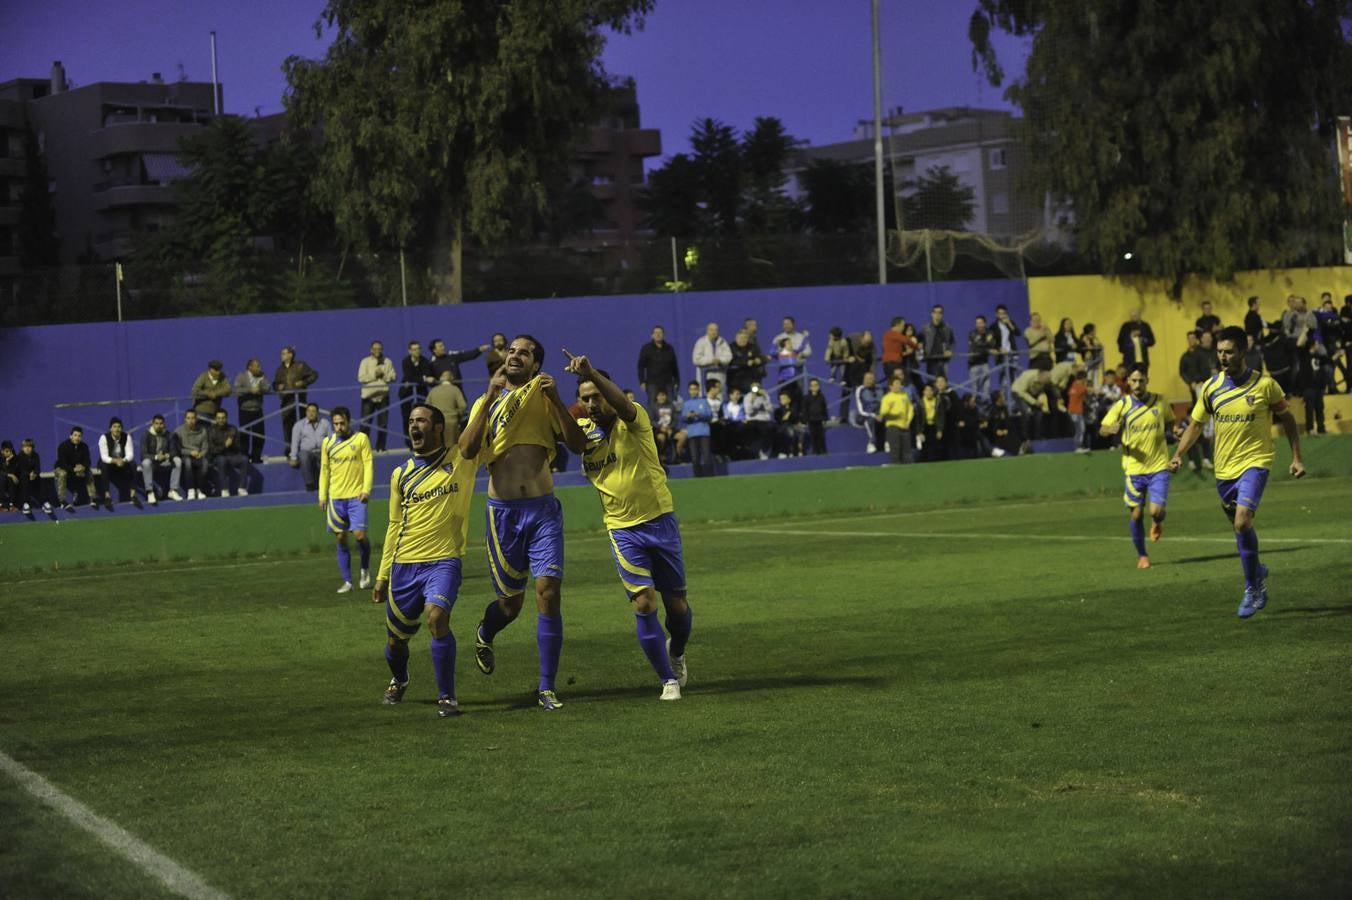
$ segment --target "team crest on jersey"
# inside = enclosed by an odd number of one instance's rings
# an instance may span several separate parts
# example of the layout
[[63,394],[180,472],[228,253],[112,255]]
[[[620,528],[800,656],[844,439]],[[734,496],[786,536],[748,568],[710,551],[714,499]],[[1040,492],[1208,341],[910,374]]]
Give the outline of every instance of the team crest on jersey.
[[1249,407],[1253,407],[1255,405],[1256,399],[1253,395],[1245,395],[1245,399]]

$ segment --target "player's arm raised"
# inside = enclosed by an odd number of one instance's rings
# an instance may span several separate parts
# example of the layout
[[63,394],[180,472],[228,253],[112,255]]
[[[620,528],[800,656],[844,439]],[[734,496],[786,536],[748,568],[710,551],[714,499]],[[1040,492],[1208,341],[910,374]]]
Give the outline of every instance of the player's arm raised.
[[633,422],[637,415],[636,406],[615,383],[595,369],[585,355],[574,355],[565,349],[562,351],[569,360],[567,371],[592,381],[607,402],[616,412],[620,419],[627,423]]
[[506,370],[504,366],[499,368],[490,380],[488,389],[461,435],[458,444],[462,457],[468,460],[476,458],[481,448],[488,418],[493,404],[506,386]]

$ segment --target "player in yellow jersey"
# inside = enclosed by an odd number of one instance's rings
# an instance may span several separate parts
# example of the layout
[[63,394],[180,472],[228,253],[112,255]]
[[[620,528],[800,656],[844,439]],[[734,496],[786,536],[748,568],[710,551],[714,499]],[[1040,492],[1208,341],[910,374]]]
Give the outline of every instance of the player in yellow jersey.
[[421,402],[411,408],[406,430],[415,456],[392,472],[388,526],[371,601],[386,605],[387,642],[385,654],[392,676],[383,698],[386,704],[399,704],[408,686],[408,642],[418,630],[420,616],[426,608],[434,673],[438,689],[438,714],[443,718],[460,714],[455,688],[456,643],[448,621],[461,583],[461,561],[467,541],[468,515],[478,465],[462,458],[456,445],[444,445],[445,419],[440,410]]
[[1201,435],[1204,422],[1214,421],[1215,435],[1214,461],[1216,482],[1225,514],[1232,521],[1245,581],[1245,592],[1236,615],[1246,619],[1265,606],[1268,599],[1266,579],[1269,569],[1259,561],[1259,543],[1253,523],[1275,456],[1271,431],[1274,419],[1281,424],[1290,446],[1293,459],[1288,470],[1295,479],[1305,474],[1296,422],[1289,410],[1282,389],[1268,376],[1246,364],[1247,335],[1242,328],[1232,326],[1221,330],[1215,346],[1221,371],[1205,383],[1199,394],[1169,467],[1174,473],[1181,467],[1183,457]]
[[[577,421],[588,440],[582,458],[584,473],[598,491],[618,573],[633,606],[639,644],[662,683],[661,700],[679,700],[688,677],[685,650],[691,631],[691,611],[688,603],[680,530],[648,414],[584,356],[574,356],[565,351],[570,361],[567,370],[578,375],[577,397],[587,416]],[[657,615],[657,593],[661,593],[670,638],[665,640]]]
[[1133,368],[1127,379],[1129,392],[1111,406],[1103,418],[1099,430],[1101,437],[1119,436],[1125,480],[1124,502],[1130,511],[1129,525],[1131,537],[1138,556],[1137,568],[1149,568],[1150,563],[1145,544],[1144,511],[1148,500],[1151,520],[1150,538],[1153,543],[1161,537],[1170,481],[1166,438],[1175,422],[1172,406],[1159,395],[1148,392],[1148,377],[1145,369],[1138,366]]
[[537,699],[541,708],[553,711],[563,706],[554,689],[562,643],[561,582],[563,575],[563,510],[554,493],[550,466],[559,434],[572,452],[582,453],[586,439],[560,398],[553,377],[541,372],[545,352],[538,340],[530,335],[518,335],[507,348],[503,367],[491,378],[488,391],[476,401],[458,445],[463,456],[488,466],[487,539],[490,569],[498,598],[487,606],[476,636],[475,662],[485,675],[495,671],[494,637],[521,613],[528,574],[534,576],[540,673]]
[[347,541],[348,531],[352,532],[357,542],[360,555],[360,587],[364,589],[371,586],[369,567],[371,549],[367,534],[367,506],[373,485],[373,458],[370,444],[366,434],[351,431],[350,411],[345,406],[337,406],[330,412],[334,432],[321,443],[318,500],[320,508],[326,510],[329,530],[336,535],[338,565],[344,581],[336,593],[349,593],[352,589],[350,550]]

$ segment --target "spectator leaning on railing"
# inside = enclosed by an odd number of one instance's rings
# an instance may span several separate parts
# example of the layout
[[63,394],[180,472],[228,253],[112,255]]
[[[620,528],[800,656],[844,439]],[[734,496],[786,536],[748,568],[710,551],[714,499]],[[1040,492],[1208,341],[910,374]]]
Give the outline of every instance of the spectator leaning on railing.
[[198,415],[208,420],[212,418],[224,398],[230,395],[232,391],[230,381],[223,369],[223,362],[214,359],[208,362],[207,370],[198,376],[192,387],[192,400]]
[[974,328],[968,333],[968,366],[973,392],[983,398],[988,396],[991,388],[990,365],[993,353],[998,347],[998,339],[996,333],[988,328],[986,317],[978,314],[974,320]]
[[263,405],[263,396],[271,392],[272,388],[263,372],[260,359],[252,358],[247,361],[246,369],[235,378],[234,392],[238,400],[239,428],[242,433],[240,448],[251,462],[257,464],[262,462],[265,435]]
[[278,395],[282,411],[283,435],[284,447],[289,454],[291,447],[291,439],[297,419],[301,418],[307,402],[306,389],[318,379],[319,373],[303,361],[296,359],[295,349],[291,345],[281,349],[281,362],[274,375],[273,386]]
[[919,335],[927,373],[931,379],[942,375],[946,377],[948,364],[954,354],[956,340],[953,330],[944,320],[944,307],[936,303],[932,308],[930,322],[925,325]]
[[726,377],[725,372],[732,358],[732,349],[726,340],[720,336],[718,323],[707,323],[705,334],[695,341],[692,352],[692,361],[702,390],[707,384],[709,378],[722,382]]

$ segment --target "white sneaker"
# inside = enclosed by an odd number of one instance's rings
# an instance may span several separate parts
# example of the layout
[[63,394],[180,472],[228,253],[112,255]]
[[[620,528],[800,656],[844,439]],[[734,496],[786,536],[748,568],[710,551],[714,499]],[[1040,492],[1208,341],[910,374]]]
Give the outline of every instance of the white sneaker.
[[199,499],[201,495],[197,489],[189,489],[187,495],[187,500],[195,500]]
[[248,496],[249,492],[246,488],[242,487],[237,490],[237,496],[244,497]]
[[990,455],[994,458],[1000,458],[1006,455],[1006,451],[998,447],[994,447]]
[[1214,466],[1211,460],[1204,458],[1202,464],[1202,468],[1209,470],[1213,470]]
[[679,683],[673,680],[664,682],[659,700],[666,701],[682,700],[681,688]]
[[341,594],[350,593],[353,589],[353,584],[349,581],[345,581],[340,588],[337,589],[336,593]]
[[177,491],[171,489],[167,495],[168,498],[176,502],[181,501],[185,498]]
[[367,589],[371,587],[371,579],[369,574],[369,570],[361,570],[358,585],[360,589]]
[[877,452],[877,447],[873,442],[869,442],[866,448],[866,453],[872,454]]
[[152,506],[156,505],[158,501],[155,493],[153,491],[147,494],[147,503]]
[[669,656],[669,660],[679,686],[684,687],[688,680],[688,672],[685,655],[683,653],[680,657],[670,655],[670,650],[671,642],[669,637],[666,643]]

